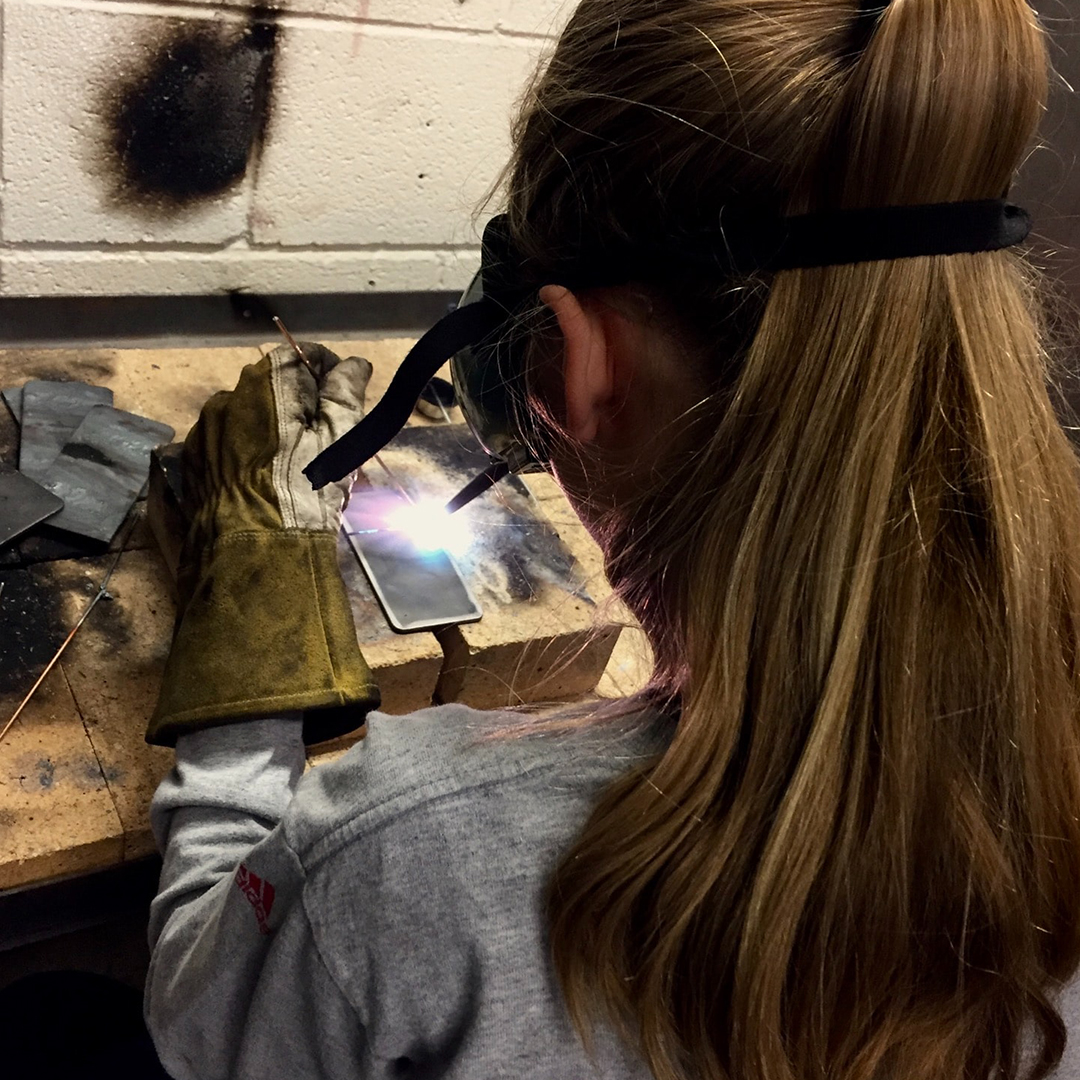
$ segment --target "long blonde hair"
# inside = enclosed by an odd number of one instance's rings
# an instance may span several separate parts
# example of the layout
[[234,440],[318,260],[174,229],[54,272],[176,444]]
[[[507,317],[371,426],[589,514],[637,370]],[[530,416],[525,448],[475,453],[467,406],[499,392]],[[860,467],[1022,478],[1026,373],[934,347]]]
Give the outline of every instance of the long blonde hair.
[[[1060,1056],[1066,1036],[1053,994],[1080,964],[1080,485],[1076,458],[1050,406],[1042,309],[1035,273],[1016,250],[786,271],[772,277],[708,282],[676,275],[643,284],[677,312],[684,355],[711,379],[712,391],[685,421],[694,443],[603,525],[610,578],[641,619],[657,655],[656,686],[680,706],[667,752],[607,789],[551,881],[549,908],[553,960],[574,1023],[587,1043],[596,1020],[614,1022],[640,1049],[656,1076],[776,1080],[1041,1076]],[[776,213],[1000,197],[1030,145],[1046,98],[1048,64],[1044,34],[1026,0],[893,0],[864,50],[852,46],[857,5],[847,0],[583,0],[527,98],[516,129],[507,208],[516,242],[538,263],[559,263],[573,246],[713,224],[720,207],[749,204]]]

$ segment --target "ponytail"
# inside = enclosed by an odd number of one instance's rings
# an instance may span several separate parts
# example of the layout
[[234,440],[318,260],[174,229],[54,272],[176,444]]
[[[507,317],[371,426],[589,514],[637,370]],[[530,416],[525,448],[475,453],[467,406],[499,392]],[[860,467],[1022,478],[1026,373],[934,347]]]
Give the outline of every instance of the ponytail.
[[[656,691],[681,704],[671,746],[647,768],[624,775],[605,792],[551,880],[548,908],[554,963],[572,1019],[586,1041],[596,1021],[612,1022],[640,1049],[657,1079],[730,1077],[734,1080],[848,1080],[1042,1076],[1061,1055],[1065,1034],[1053,997],[1080,964],[1080,475],[1046,392],[1044,336],[1035,274],[1014,250],[789,271],[740,281],[651,283],[674,309],[713,375],[715,391],[690,417],[697,448],[605,525],[609,576],[647,629],[657,658]],[[850,52],[852,3],[781,0],[583,0],[518,123],[508,210],[517,245],[541,261],[585,230],[614,237],[711,220],[718,207],[750,196],[780,212],[995,198],[1007,189],[1044,108],[1047,66],[1045,38],[1026,0],[895,0],[858,56]]]

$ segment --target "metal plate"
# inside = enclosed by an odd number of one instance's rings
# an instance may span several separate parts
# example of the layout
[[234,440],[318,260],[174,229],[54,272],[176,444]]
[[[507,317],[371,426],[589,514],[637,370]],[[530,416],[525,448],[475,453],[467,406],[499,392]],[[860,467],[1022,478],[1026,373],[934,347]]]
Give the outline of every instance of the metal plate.
[[50,521],[50,525],[106,542],[112,539],[148,478],[150,450],[173,439],[173,429],[163,424],[104,405],[95,405],[88,413],[52,465],[45,486],[65,501],[64,510]]
[[[452,552],[465,580],[469,582],[480,606],[487,611],[513,603],[529,603],[552,586],[591,605],[592,601],[581,569],[519,477],[512,475],[452,516],[473,537],[470,546]],[[461,424],[405,428],[380,455],[410,495],[418,501],[442,503],[491,462],[467,427]],[[378,470],[365,467],[366,474],[383,484]]]
[[12,467],[0,461],[0,547],[5,545],[35,525],[57,513],[64,508],[63,500],[28,478]]
[[25,475],[42,484],[49,480],[53,463],[91,408],[97,405],[112,405],[112,390],[76,381],[60,382],[33,380],[23,386],[19,468]]
[[349,539],[391,628],[400,633],[439,629],[446,626],[478,621],[483,613],[456,565],[445,550],[417,547],[410,536],[392,524],[395,511],[408,508],[409,503],[395,492],[371,488],[361,488],[353,492],[343,523]]

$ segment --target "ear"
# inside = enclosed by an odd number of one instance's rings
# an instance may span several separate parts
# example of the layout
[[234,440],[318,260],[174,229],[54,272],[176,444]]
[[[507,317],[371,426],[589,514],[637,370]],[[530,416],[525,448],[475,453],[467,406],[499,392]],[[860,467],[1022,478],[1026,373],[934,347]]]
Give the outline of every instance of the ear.
[[613,358],[604,317],[600,310],[585,305],[566,287],[548,284],[539,291],[539,298],[555,315],[564,340],[564,370],[566,421],[569,434],[579,442],[587,443],[595,440],[601,424],[615,396],[615,374]]

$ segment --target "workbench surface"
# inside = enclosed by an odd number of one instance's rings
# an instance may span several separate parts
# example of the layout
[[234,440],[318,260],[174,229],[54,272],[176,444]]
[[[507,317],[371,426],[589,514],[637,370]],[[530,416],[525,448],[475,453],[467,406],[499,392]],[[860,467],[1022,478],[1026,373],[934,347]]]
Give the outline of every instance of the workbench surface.
[[[112,598],[101,601],[0,746],[0,890],[112,867],[152,852],[147,809],[153,790],[172,762],[172,751],[146,745],[142,735],[155,702],[174,621],[171,580],[145,522],[145,503],[136,506],[124,552],[108,587]],[[640,683],[647,665],[638,634],[624,634],[613,656],[612,648],[628,618],[604,583],[599,553],[555,485],[545,476],[527,478],[535,512],[553,524],[589,589],[573,595],[547,590],[487,610],[481,623],[456,629],[440,643],[433,634],[359,633],[365,653],[381,686],[386,712],[407,712],[429,703],[438,684],[443,697],[485,707],[515,700],[515,686],[529,684],[528,698],[571,697],[596,684],[596,673],[608,666],[596,692],[609,696],[632,692]],[[209,394],[235,386],[241,367],[258,359],[264,349],[245,347],[166,350],[0,350],[0,387],[18,386],[30,379],[78,379],[114,390],[116,406],[170,424],[182,440]],[[1,728],[89,602],[114,558],[37,534],[0,552],[0,721]],[[367,405],[376,402],[412,341],[403,338],[325,343],[340,355],[364,355],[375,365]],[[17,463],[18,428],[0,406],[0,461]],[[314,750],[312,764],[342,751],[347,741]],[[359,567],[345,566],[347,573],[360,577]],[[551,684],[532,685],[550,674]],[[359,594],[367,583],[352,581]],[[414,414],[415,425],[431,423]]]

